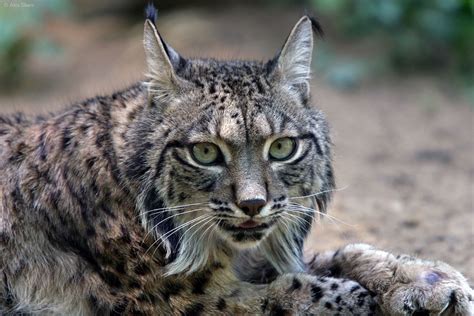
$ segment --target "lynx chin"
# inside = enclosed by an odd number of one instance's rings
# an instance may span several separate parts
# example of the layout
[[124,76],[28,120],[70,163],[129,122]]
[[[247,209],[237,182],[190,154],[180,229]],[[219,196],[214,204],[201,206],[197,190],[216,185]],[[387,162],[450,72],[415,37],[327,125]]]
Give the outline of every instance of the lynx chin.
[[266,62],[185,58],[163,40],[155,24],[156,11],[149,6],[144,29],[144,45],[147,67],[146,78],[125,90],[75,103],[59,113],[32,118],[21,114],[0,117],[0,315],[415,315],[472,315],[473,292],[463,276],[447,264],[391,254],[362,244],[349,245],[341,249],[315,255],[310,262],[303,261],[303,244],[316,214],[324,214],[335,187],[328,125],[322,113],[310,104],[310,70],[314,41],[313,33],[323,33],[317,21],[305,15],[298,21],[275,57]]

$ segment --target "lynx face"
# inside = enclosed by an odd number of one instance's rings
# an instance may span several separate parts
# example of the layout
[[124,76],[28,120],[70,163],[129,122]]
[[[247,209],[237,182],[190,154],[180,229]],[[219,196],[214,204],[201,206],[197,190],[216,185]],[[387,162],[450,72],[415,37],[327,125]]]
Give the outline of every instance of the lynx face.
[[266,63],[239,61],[193,60],[184,59],[161,39],[153,23],[148,20],[145,26],[145,48],[149,71],[148,87],[150,104],[147,114],[142,119],[148,130],[135,134],[134,142],[147,142],[136,150],[146,158],[147,168],[140,179],[143,184],[143,222],[167,248],[174,265],[173,273],[184,269],[193,270],[202,264],[201,259],[218,244],[230,245],[234,248],[248,248],[256,246],[270,257],[274,256],[291,265],[298,265],[303,240],[310,228],[316,206],[323,212],[334,184],[331,163],[330,144],[327,125],[322,114],[308,105],[310,69],[313,41],[311,20],[305,17],[298,22],[277,57]]
[[[251,246],[260,241],[278,225],[293,225],[294,220],[301,226],[307,225],[306,221],[311,221],[311,214],[293,212],[287,217],[283,212],[288,211],[289,198],[313,193],[321,189],[321,180],[318,176],[324,169],[324,141],[319,141],[318,121],[322,122],[318,115],[305,107],[301,99],[274,86],[266,73],[265,65],[253,63],[241,63],[224,67],[218,62],[207,64],[217,68],[214,72],[220,74],[218,79],[209,74],[207,68],[205,78],[201,69],[201,80],[207,93],[180,105],[179,111],[171,117],[182,117],[182,112],[194,112],[193,116],[179,124],[179,141],[182,146],[173,149],[168,162],[172,167],[159,185],[173,188],[173,193],[166,195],[172,205],[209,202],[201,212],[183,214],[182,218],[192,219],[198,214],[211,214],[206,227],[215,224],[214,230],[227,240],[238,246]],[[244,72],[245,68],[253,70],[251,74]]]

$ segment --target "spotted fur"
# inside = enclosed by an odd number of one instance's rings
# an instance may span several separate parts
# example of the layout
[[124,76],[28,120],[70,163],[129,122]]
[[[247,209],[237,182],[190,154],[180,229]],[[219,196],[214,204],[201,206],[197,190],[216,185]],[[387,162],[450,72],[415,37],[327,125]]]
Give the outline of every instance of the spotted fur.
[[[389,270],[400,271],[398,264],[407,262],[396,258],[384,259],[380,252],[362,247],[348,248],[316,258],[308,265],[302,261],[302,247],[316,211],[325,212],[334,186],[330,142],[326,120],[320,111],[310,106],[309,81],[313,43],[312,28],[319,27],[306,16],[299,21],[276,57],[267,62],[245,61],[224,61],[184,58],[163,41],[154,24],[156,14],[149,9],[145,29],[144,43],[148,67],[147,79],[125,90],[80,102],[59,113],[31,119],[22,115],[0,118],[0,314],[91,315],[367,315],[398,308],[394,299],[404,293],[390,296],[393,280],[384,278],[386,286],[375,286],[374,280]],[[450,301],[455,311],[462,315],[468,300],[462,277],[448,269],[441,273],[428,273],[426,280],[434,286],[442,279],[454,278]],[[223,156],[220,164],[205,167],[194,160],[190,148],[199,142],[211,142],[219,146]],[[277,137],[291,137],[297,144],[296,155],[284,162],[269,161],[268,147]],[[254,229],[243,229],[239,226],[250,218],[241,206],[242,201],[264,199],[265,204],[252,219],[260,224]],[[407,304],[409,311],[432,306],[414,304],[416,294]],[[387,268],[369,275],[371,262]],[[330,270],[332,275],[314,276],[307,272],[324,274]]]

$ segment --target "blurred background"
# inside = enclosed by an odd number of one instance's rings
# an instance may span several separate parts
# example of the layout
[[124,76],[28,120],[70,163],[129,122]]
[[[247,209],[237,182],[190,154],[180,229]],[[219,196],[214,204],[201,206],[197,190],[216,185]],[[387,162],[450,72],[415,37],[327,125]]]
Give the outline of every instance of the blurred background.
[[[298,0],[195,0],[156,0],[159,11],[158,26],[166,41],[184,56],[267,59],[275,55],[301,14],[308,13],[318,16],[325,29],[325,38],[316,40],[313,70],[313,103],[326,113],[331,124],[335,146],[335,164],[339,190],[329,213],[332,217],[317,222],[307,244],[308,252],[334,248],[350,242],[365,242],[394,251],[447,261],[474,280],[474,114],[474,0]],[[39,113],[57,110],[72,102],[98,94],[107,94],[142,79],[145,68],[142,46],[143,10],[147,1],[117,0],[0,0],[0,114],[22,111]]]

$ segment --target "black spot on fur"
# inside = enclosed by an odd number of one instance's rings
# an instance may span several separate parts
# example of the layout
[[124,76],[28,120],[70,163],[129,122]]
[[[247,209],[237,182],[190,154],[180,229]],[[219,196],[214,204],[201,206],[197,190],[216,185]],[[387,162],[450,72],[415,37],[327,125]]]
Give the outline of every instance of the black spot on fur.
[[222,269],[224,268],[224,266],[221,262],[215,261],[217,262],[212,263],[211,267],[215,270]]
[[197,316],[202,315],[202,313],[204,309],[204,305],[200,303],[194,303],[192,304],[186,308],[187,309],[183,312],[183,316]]
[[204,85],[200,80],[196,79],[192,82],[194,82],[196,86],[202,89],[203,87],[204,89]]
[[62,149],[65,150],[72,144],[72,132],[70,127],[66,127],[63,131],[62,145]]
[[216,92],[216,88],[214,84],[211,84],[209,88],[209,94],[214,94]]
[[42,131],[40,135],[39,144],[39,155],[41,160],[44,161],[46,160],[47,154],[47,150],[45,140],[45,131]]
[[13,294],[8,286],[8,282],[6,273],[4,271],[3,275],[3,279],[4,287],[3,291],[5,296],[4,297],[4,301],[7,307],[13,307],[14,303],[14,298]]
[[314,303],[319,302],[319,300],[323,297],[324,293],[322,288],[318,286],[313,284],[312,286],[311,284],[311,292],[312,300]]
[[207,271],[197,275],[191,280],[192,288],[192,293],[195,294],[205,294],[204,290],[210,278],[210,273]]
[[351,288],[350,293],[353,293],[361,288],[360,285],[355,285]]
[[269,312],[269,315],[272,316],[283,316],[287,315],[287,311],[283,309],[280,305],[276,304],[274,304],[271,308]]
[[12,163],[21,163],[25,158],[25,152],[24,152],[26,144],[22,143],[18,145],[15,152],[9,157],[9,162]]
[[141,288],[141,283],[136,279],[131,279],[129,283],[128,282],[128,287],[132,289],[137,289]]
[[185,194],[187,193],[181,192],[180,192],[178,196],[178,201],[181,202],[182,202],[188,198],[189,198],[189,195]]
[[148,299],[148,295],[144,294],[146,293],[142,293],[138,295],[137,300],[141,302],[146,302],[150,299]]
[[7,244],[9,242],[10,238],[10,236],[9,236],[4,232],[0,232],[0,244]]
[[115,271],[119,274],[125,274],[126,272],[126,262],[123,260],[116,260],[116,261],[114,265]]
[[114,288],[118,288],[122,287],[122,283],[118,277],[114,273],[107,271],[102,271],[100,274],[102,279],[109,285]]
[[330,267],[328,273],[329,271],[329,276],[333,277],[337,277],[341,275],[342,271],[342,268],[338,265],[336,264]]
[[169,301],[170,297],[174,295],[177,295],[182,292],[185,288],[183,284],[177,281],[165,281],[163,285],[163,290],[161,290],[164,300]]
[[256,80],[256,83],[258,91],[259,94],[263,94],[264,92],[264,88],[260,80]]
[[110,314],[112,316],[119,316],[124,315],[126,310],[129,303],[129,301],[125,298],[121,300],[113,306],[111,311]]
[[131,241],[130,233],[128,229],[125,225],[121,225],[120,228],[121,233],[121,237],[120,238],[121,242],[129,244]]
[[222,311],[227,307],[227,304],[225,300],[226,299],[220,298],[217,303],[216,306],[217,310]]
[[168,188],[166,192],[167,192],[167,199],[171,201],[174,201],[175,196],[175,192],[173,182],[169,182],[168,184]]
[[136,274],[141,276],[149,274],[151,271],[149,267],[146,263],[142,262],[141,261],[134,269],[134,271]]
[[292,284],[289,289],[289,291],[293,291],[297,290],[301,288],[302,284],[297,278],[293,278],[292,283]]
[[268,299],[264,299],[262,302],[261,306],[261,310],[262,312],[266,310],[268,306]]
[[86,159],[86,165],[88,169],[91,169],[96,163],[98,159],[97,157],[93,157]]

